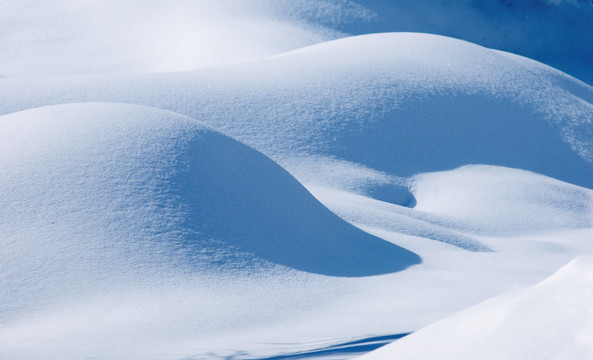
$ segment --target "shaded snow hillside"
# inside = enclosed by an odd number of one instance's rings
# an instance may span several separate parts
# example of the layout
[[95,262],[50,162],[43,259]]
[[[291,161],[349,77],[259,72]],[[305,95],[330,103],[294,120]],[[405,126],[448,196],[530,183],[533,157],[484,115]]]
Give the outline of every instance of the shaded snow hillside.
[[[381,185],[394,181],[383,175],[406,177],[422,172],[447,170],[467,164],[488,164],[524,169],[582,186],[593,188],[593,90],[588,86],[554,69],[522,57],[491,50],[466,42],[440,36],[408,33],[392,33],[353,37],[320,44],[270,59],[247,64],[183,73],[33,79],[11,78],[0,79],[1,112],[6,113],[38,106],[79,101],[112,101],[137,103],[166,109],[201,119],[213,127],[250,145],[282,164],[302,181],[328,183],[360,190],[370,183]],[[354,167],[340,161],[361,164]]]
[[41,288],[47,291],[76,291],[95,282],[108,283],[117,279],[142,281],[168,271],[175,273],[194,272],[207,273],[256,271],[277,264],[304,271],[336,276],[362,276],[397,271],[419,262],[419,257],[404,249],[369,235],[344,222],[321,205],[284,170],[259,153],[206,127],[195,120],[166,111],[134,105],[87,103],[38,108],[0,117],[0,203],[0,236],[3,240],[0,267],[3,286],[2,307],[19,307]]
[[401,359],[427,360],[432,359],[453,359],[457,360],[474,359],[588,359],[593,356],[593,258],[589,256],[578,258],[541,283],[520,292],[509,292],[447,318],[417,332],[403,339],[360,358],[360,360]]

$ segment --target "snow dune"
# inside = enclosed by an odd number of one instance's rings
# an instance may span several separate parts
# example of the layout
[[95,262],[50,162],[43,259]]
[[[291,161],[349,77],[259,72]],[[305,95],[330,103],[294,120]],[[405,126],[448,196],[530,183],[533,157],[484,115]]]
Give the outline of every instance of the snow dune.
[[4,116],[1,120],[0,198],[2,203],[0,233],[4,243],[0,265],[4,285],[3,306],[16,307],[40,297],[36,289],[69,291],[112,281],[138,281],[155,276],[184,273],[257,272],[277,264],[293,269],[334,276],[363,276],[399,271],[420,261],[418,255],[356,229],[327,210],[281,167],[255,151],[208,128],[195,120],[166,111],[134,105],[83,103],[39,108]]
[[413,192],[417,201],[416,210],[438,216],[441,222],[445,222],[448,229],[463,229],[471,233],[495,236],[514,236],[526,234],[535,234],[553,230],[593,228],[593,191],[522,170],[480,165],[482,166],[467,166],[450,171],[417,175],[414,179]]
[[[416,201],[410,191],[418,174],[446,171],[470,164],[494,165],[526,170],[587,188],[593,188],[593,89],[577,80],[549,67],[522,57],[489,49],[463,41],[434,35],[409,33],[388,33],[352,37],[310,46],[262,61],[181,73],[0,79],[0,94],[6,101],[0,105],[0,114],[39,106],[82,101],[109,101],[135,103],[169,110],[201,120],[216,129],[253,147],[280,164],[309,188],[322,187],[360,194],[399,205],[413,206]],[[433,239],[470,249],[489,248],[464,234],[452,234],[451,229],[488,234],[518,225],[526,220],[524,212],[503,218],[515,224],[492,223],[488,229],[458,212],[452,219],[436,220],[425,226],[417,223],[415,213],[407,212],[408,220],[400,217],[396,226],[404,233]],[[484,192],[500,195],[499,203],[518,210],[520,199],[510,190],[503,194],[493,177],[484,176],[477,179]],[[583,215],[576,214],[574,222],[568,212],[559,219],[551,222],[535,216],[523,225],[566,228],[587,225]],[[539,187],[531,199],[545,194],[545,188]],[[452,192],[441,196],[458,197]],[[430,226],[444,224],[440,230]]]
[[306,353],[381,335],[408,333],[514,286],[538,282],[578,255],[591,252],[593,168],[593,89],[574,78],[532,60],[442,36],[408,33],[386,33],[347,38],[312,46],[262,60],[188,72],[80,76],[0,77],[0,202],[0,235],[4,245],[0,257],[1,301],[0,354],[16,358],[73,358],[92,357],[142,359],[225,357],[261,358],[282,354]]
[[539,236],[546,233],[593,228],[593,191],[527,171],[496,166],[480,165],[468,165],[453,170],[418,174],[412,178],[410,187],[416,203],[413,209],[359,195],[325,187],[309,186],[312,193],[334,212],[344,219],[359,226],[435,240],[471,251],[504,251],[509,249],[509,244],[522,244],[521,240],[511,239],[520,236]]
[[[336,173],[346,174],[343,164],[352,163],[369,170],[357,180],[349,180],[350,175],[329,179],[331,187],[346,184],[348,188],[372,193],[374,187],[394,182],[390,176],[406,177],[425,172],[448,170],[469,164],[485,164],[524,169],[589,188],[593,187],[593,89],[577,80],[542,64],[517,56],[488,49],[466,42],[436,35],[405,33],[389,33],[352,37],[315,45],[263,61],[184,73],[36,79],[0,79],[0,94],[5,100],[0,111],[6,113],[44,105],[82,101],[111,101],[136,103],[170,110],[203,120],[209,125],[250,145],[281,164],[304,182],[325,182],[337,165],[342,167]],[[309,173],[305,170],[320,162],[325,171]],[[377,182],[377,172],[388,176]]]
[[525,56],[547,64],[572,75],[591,84],[593,80],[593,59],[590,55],[593,50],[593,43],[581,35],[593,32],[593,2],[584,0],[462,0],[453,1],[441,0],[418,0],[414,1],[396,0],[367,0],[362,2],[368,10],[376,15],[369,19],[357,19],[339,24],[336,28],[353,35],[369,33],[406,31],[437,34],[465,40],[491,48],[502,50]]
[[506,293],[433,324],[389,345],[361,357],[360,360],[399,359],[456,359],[588,359],[593,357],[593,257],[585,256],[576,259],[542,282],[525,290]]
[[[463,41],[436,35],[408,33],[388,33],[352,37],[319,44],[256,62],[181,73],[35,78],[0,78],[0,95],[7,100],[0,107],[1,114],[38,106],[81,101],[118,101],[158,107],[199,119],[216,129],[253,147],[283,166],[302,183],[312,189],[321,187],[355,193],[398,205],[414,206],[416,200],[411,192],[418,174],[447,171],[470,164],[480,164],[522,169],[587,188],[593,188],[593,90],[585,84],[552,68],[522,57],[489,49]],[[495,211],[472,213],[476,203],[446,219],[433,217],[423,224],[418,222],[419,213],[398,209],[403,215],[387,227],[406,234],[429,238],[473,250],[490,248],[471,236],[477,234],[524,233],[541,226],[546,229],[587,226],[585,197],[576,202],[573,210],[559,209],[560,218],[550,221],[554,214],[544,217],[513,209],[537,208],[542,202],[534,199],[547,196],[546,186],[528,188],[533,194],[529,199],[519,196],[511,175],[505,180],[490,170],[481,175],[475,170],[475,190],[498,195],[497,222],[487,224]],[[477,193],[466,192],[461,197],[452,186],[449,194],[425,184],[422,193],[471,201]],[[447,211],[424,204],[417,207],[436,216]],[[509,183],[509,190],[503,193],[497,179]],[[341,211],[334,209],[343,216],[352,210]],[[559,194],[567,201],[574,197]],[[454,202],[434,206],[453,206]]]

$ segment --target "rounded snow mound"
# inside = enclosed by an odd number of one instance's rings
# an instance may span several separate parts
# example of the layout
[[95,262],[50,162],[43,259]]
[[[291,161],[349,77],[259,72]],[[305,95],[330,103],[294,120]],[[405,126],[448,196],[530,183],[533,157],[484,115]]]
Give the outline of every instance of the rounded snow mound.
[[436,215],[450,227],[471,232],[493,235],[515,235],[537,233],[551,230],[589,228],[593,226],[593,191],[527,171],[493,166],[475,165],[466,166],[450,171],[420,174],[414,177],[413,192],[417,201],[416,210]]
[[[256,151],[209,128],[190,118],[166,111],[134,105],[95,103],[82,103],[37,108],[0,117],[0,128],[0,236],[4,242],[1,261],[3,274],[20,274],[34,282],[46,281],[47,274],[58,274],[58,281],[73,282],[113,276],[136,268],[149,275],[151,269],[196,270],[216,272],[226,269],[246,270],[278,264],[304,271],[335,276],[366,276],[397,271],[419,262],[419,257],[404,249],[369,235],[344,222],[324,207],[281,167]],[[25,278],[14,283],[26,283]]]
[[[291,73],[281,75],[288,87],[299,88],[311,103],[309,110],[294,127],[299,127],[297,138],[318,140],[307,151],[319,152],[399,176],[410,176],[421,172],[447,170],[470,164],[485,164],[525,169],[583,186],[593,188],[593,88],[546,65],[515,55],[489,49],[464,41],[436,35],[412,33],[386,33],[352,37],[314,45],[276,57],[266,64],[268,73],[290,67]],[[315,124],[305,131],[303,124]],[[304,140],[299,146],[307,147]]]

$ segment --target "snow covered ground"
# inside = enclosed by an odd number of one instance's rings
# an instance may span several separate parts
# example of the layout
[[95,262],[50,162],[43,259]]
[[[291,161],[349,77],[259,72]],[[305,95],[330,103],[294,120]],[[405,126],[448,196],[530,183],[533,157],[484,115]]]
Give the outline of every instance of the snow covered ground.
[[[351,358],[398,338],[394,343],[367,355],[370,359],[438,358],[593,358],[591,274],[593,243],[593,88],[572,76],[528,58],[445,36],[406,32],[345,36],[387,26],[391,15],[409,14],[409,26],[427,21],[427,29],[511,51],[528,40],[519,36],[543,26],[552,8],[564,15],[553,26],[561,26],[580,8],[574,23],[587,30],[589,3],[533,1],[526,5],[497,1],[457,2],[464,20],[441,31],[442,21],[429,21],[439,9],[456,10],[440,0],[422,14],[428,3],[338,2],[210,1],[130,2],[77,5],[63,0],[51,5],[31,1],[16,5],[0,2],[0,41],[6,53],[0,64],[0,153],[0,359],[232,359]],[[574,30],[546,39],[543,34],[520,54],[581,70],[591,59],[579,57],[589,44],[576,40],[555,58],[533,56],[545,46],[558,47]],[[521,28],[505,43],[493,24],[508,24],[519,15],[532,14],[530,31]],[[481,27],[490,35],[482,42],[471,38],[473,30]],[[476,6],[491,14],[487,23],[475,13]],[[401,9],[378,18],[376,10]]]

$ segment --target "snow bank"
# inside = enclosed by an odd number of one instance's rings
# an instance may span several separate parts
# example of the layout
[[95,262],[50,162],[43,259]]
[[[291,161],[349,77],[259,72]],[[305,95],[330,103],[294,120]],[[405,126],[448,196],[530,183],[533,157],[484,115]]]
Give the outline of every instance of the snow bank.
[[593,258],[589,256],[577,258],[544,281],[528,289],[513,293],[507,293],[476,306],[463,311],[360,358],[361,360],[384,359],[457,359],[587,359],[593,357]]

